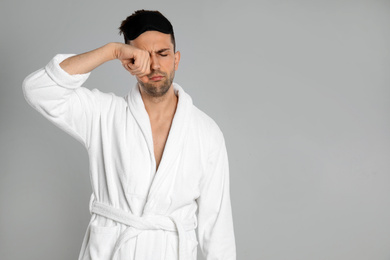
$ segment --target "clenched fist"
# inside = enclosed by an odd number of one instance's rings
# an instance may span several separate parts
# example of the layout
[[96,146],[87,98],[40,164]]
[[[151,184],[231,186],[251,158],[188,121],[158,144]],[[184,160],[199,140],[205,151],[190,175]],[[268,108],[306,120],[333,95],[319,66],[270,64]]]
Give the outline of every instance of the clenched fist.
[[150,54],[146,51],[127,44],[117,43],[115,50],[115,58],[120,60],[124,68],[128,71],[133,75],[139,77],[142,82],[147,83],[149,80],[147,75],[151,73],[150,68]]

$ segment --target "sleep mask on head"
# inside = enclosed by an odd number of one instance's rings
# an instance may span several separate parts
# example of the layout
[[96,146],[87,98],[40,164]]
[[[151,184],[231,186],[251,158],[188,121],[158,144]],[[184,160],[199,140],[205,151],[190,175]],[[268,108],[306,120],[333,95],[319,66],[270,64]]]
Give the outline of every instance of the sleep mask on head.
[[136,39],[138,36],[146,31],[158,31],[167,34],[173,34],[173,28],[170,22],[165,17],[158,13],[152,12],[145,12],[134,17],[130,24],[124,28],[124,36],[127,41]]

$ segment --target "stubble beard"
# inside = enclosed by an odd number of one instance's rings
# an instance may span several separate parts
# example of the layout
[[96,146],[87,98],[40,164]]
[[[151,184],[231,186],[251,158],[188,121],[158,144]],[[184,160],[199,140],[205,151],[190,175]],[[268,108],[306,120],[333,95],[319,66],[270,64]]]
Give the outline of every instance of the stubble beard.
[[164,76],[164,80],[159,82],[151,83],[145,83],[139,80],[138,81],[139,84],[146,94],[152,97],[161,97],[165,95],[168,91],[172,84],[174,78],[175,72],[174,68],[169,75],[166,73],[159,71],[155,71],[151,73],[148,77],[152,77],[154,73],[155,74],[159,74]]

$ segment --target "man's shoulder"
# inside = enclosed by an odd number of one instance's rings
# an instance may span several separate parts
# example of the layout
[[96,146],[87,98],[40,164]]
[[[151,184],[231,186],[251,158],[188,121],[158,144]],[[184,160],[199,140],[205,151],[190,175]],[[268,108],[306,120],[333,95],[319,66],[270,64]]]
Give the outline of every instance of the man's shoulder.
[[213,140],[219,140],[223,139],[223,133],[221,129],[215,120],[210,116],[200,109],[194,105],[193,104],[192,121],[193,125]]
[[192,98],[180,85],[175,82],[174,81],[173,85],[176,90],[183,91],[185,99],[184,99],[186,104],[191,104],[191,112],[190,119],[191,117],[190,123],[192,126],[192,128],[197,129],[203,132],[213,133],[218,134],[222,134],[221,130],[215,120],[212,118],[202,110],[195,105],[192,100]]

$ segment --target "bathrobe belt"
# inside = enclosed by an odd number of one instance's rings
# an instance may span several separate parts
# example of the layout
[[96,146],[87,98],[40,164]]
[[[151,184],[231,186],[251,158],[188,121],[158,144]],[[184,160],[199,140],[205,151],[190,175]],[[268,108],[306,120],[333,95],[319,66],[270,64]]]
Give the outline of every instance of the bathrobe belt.
[[186,231],[194,230],[196,228],[196,224],[192,221],[182,222],[171,216],[157,215],[145,215],[141,217],[133,215],[133,214],[100,202],[94,201],[91,208],[91,212],[121,223],[128,226],[125,230],[119,237],[115,245],[112,258],[113,260],[117,260],[117,254],[122,245],[130,239],[135,237],[143,231],[146,230],[164,230],[178,233],[179,243],[179,260],[191,259],[188,255],[186,241]]

